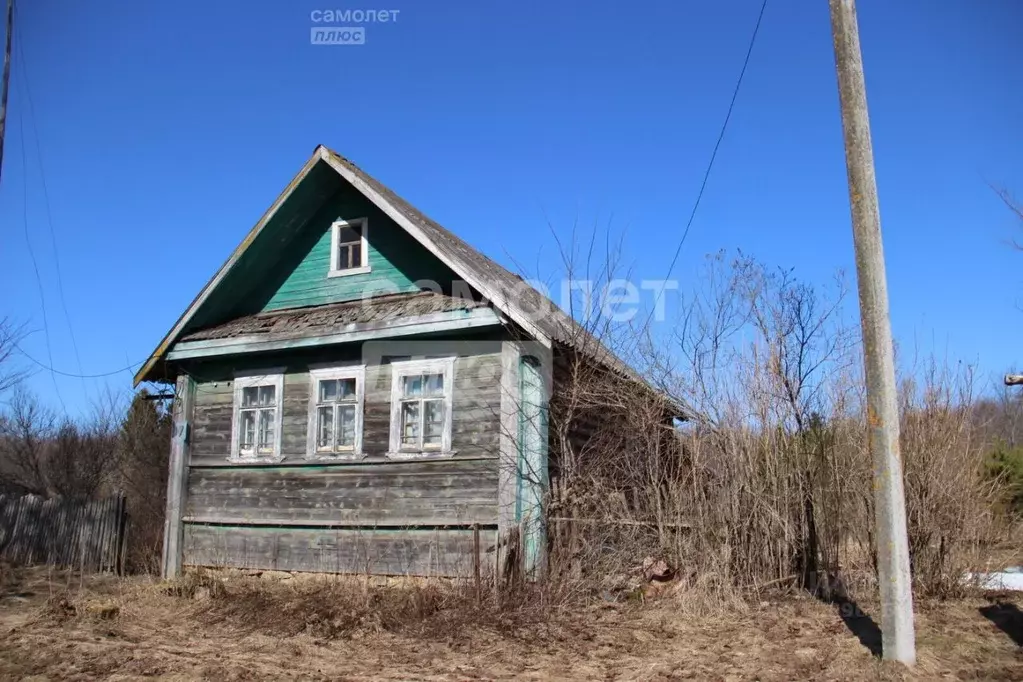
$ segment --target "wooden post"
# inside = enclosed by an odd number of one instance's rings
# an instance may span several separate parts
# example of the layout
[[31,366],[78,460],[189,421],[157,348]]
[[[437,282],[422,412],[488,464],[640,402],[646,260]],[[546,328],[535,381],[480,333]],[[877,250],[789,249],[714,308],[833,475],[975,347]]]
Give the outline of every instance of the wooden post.
[[473,523],[473,572],[475,587],[475,598],[478,607],[481,602],[481,570],[480,547],[480,532],[478,523]]
[[189,433],[194,399],[195,383],[191,376],[183,374],[177,377],[175,398],[173,408],[173,421],[166,507],[162,574],[165,579],[172,579],[180,576],[182,561],[182,534],[183,530],[182,517],[185,500],[189,452]]
[[499,530],[496,534],[494,557],[494,592],[495,608],[500,608],[501,575],[501,550],[503,534]]

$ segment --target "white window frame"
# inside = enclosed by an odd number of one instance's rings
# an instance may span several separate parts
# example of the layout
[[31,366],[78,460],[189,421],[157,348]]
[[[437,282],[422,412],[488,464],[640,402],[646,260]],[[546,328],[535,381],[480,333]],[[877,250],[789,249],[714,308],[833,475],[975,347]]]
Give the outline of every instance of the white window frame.
[[[311,368],[309,372],[310,384],[306,458],[312,460],[351,460],[363,458],[363,436],[365,385],[365,365],[349,365]],[[356,418],[354,447],[352,451],[322,452],[317,450],[317,409],[319,405],[319,381],[336,379],[356,379]]]
[[[368,240],[369,218],[363,217],[346,220],[336,220],[331,227],[331,243],[330,266],[328,277],[340,277],[368,273],[372,270],[369,263]],[[360,228],[361,242],[360,252],[362,261],[359,267],[344,269],[339,269],[339,237],[341,229],[348,226]]]
[[[390,363],[391,379],[389,449],[387,456],[393,459],[415,459],[453,456],[452,442],[454,382],[454,373],[455,357],[398,361]],[[410,449],[401,447],[401,377],[419,374],[442,374],[445,388],[444,397],[445,418],[442,434],[442,444],[440,449]]]
[[[284,402],[284,369],[274,369],[248,373],[239,373],[234,377],[233,400],[233,410],[231,434],[231,449],[228,460],[239,463],[260,462],[280,462],[283,458],[281,451]],[[243,388],[271,385],[275,387],[275,411],[273,452],[269,455],[256,452],[245,454],[240,451],[240,441]]]

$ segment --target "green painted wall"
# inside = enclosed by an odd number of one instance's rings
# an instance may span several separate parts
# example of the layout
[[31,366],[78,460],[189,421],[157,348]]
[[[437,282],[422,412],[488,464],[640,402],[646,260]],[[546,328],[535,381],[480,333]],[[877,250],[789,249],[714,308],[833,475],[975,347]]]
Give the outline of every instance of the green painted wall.
[[[275,271],[255,298],[264,302],[259,310],[265,311],[356,300],[366,295],[418,290],[417,281],[426,280],[437,281],[443,290],[449,290],[453,276],[450,270],[368,200],[352,188],[345,186],[324,205],[284,249]],[[330,266],[331,226],[336,219],[368,218],[368,262],[371,272],[332,278],[327,276]]]

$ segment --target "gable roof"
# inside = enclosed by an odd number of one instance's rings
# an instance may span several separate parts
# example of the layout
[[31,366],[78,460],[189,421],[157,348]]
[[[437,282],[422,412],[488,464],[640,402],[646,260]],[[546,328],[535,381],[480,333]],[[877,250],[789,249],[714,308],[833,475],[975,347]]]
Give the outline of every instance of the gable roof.
[[133,378],[135,384],[152,379],[156,366],[187,329],[195,314],[304,179],[320,164],[325,164],[361,193],[455,273],[537,341],[549,347],[557,342],[580,350],[594,359],[633,378],[638,379],[634,372],[552,301],[521,278],[492,260],[428,217],[350,161],[320,144],[310,158],[256,225],[250,231],[227,260],[199,293]]

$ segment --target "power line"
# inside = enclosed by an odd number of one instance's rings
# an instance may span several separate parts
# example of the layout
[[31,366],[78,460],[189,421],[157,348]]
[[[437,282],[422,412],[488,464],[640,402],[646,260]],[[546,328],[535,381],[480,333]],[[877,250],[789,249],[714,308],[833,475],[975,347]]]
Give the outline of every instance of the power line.
[[[686,239],[689,233],[705,190],[717,155],[729,123],[751,56],[767,5],[767,0],[763,0],[749,43],[745,57],[722,125],[707,166],[693,206],[681,238],[675,251],[664,280],[670,278]],[[663,292],[663,288],[658,292],[649,316],[643,326],[648,326]]]
[[36,257],[31,242],[28,218],[27,154],[25,148],[25,140],[23,119],[19,107],[19,135],[23,175],[23,217],[24,233],[41,303],[44,335],[51,378],[55,392],[63,410],[66,415],[67,411],[58,386],[55,372],[52,368],[53,362],[51,345],[50,341],[44,291]]
[[89,379],[109,377],[127,371],[134,371],[134,368],[142,364],[143,361],[136,362],[122,368],[107,372],[93,374],[71,373],[56,369],[49,365],[45,364],[31,356],[19,346],[15,346],[20,353],[33,363],[42,368],[54,374],[72,378]]
[[[55,234],[43,162],[43,158],[34,109],[34,104],[31,94],[27,63],[22,45],[23,41],[19,41],[17,45],[18,56],[21,64],[21,74],[29,112],[29,116],[32,127],[37,155],[46,216],[54,257],[55,268],[59,299],[69,334],[79,373],[83,372],[79,350],[67,306],[64,291],[58,246]],[[83,380],[83,390],[85,385]]]

